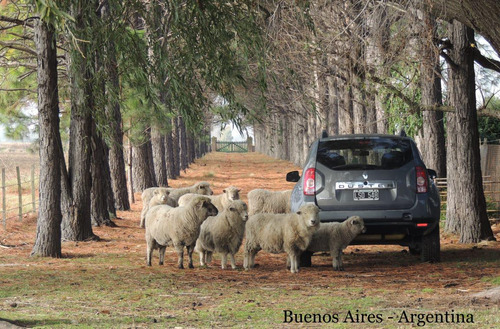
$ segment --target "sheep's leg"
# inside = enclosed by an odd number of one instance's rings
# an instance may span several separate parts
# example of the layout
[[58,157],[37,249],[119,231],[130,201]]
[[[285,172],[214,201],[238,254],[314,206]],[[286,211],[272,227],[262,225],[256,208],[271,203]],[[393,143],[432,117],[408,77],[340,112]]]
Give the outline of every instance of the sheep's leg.
[[255,265],[255,255],[256,255],[258,251],[254,250],[246,250],[244,258],[244,268],[247,270],[254,267]]
[[194,268],[192,255],[194,250],[195,245],[189,245],[191,246],[187,246],[188,259],[189,259],[188,267],[190,268]]
[[202,267],[206,265],[205,260],[206,255],[206,251],[201,251],[199,252],[200,266],[202,266]]
[[160,246],[159,251],[159,265],[164,265],[164,260],[165,256],[166,246]]
[[221,253],[221,267],[223,270],[227,268],[227,254],[225,253]]
[[298,258],[297,254],[292,252],[292,253],[289,254],[290,262],[290,269],[291,273],[298,273]]
[[145,228],[145,213],[146,212],[142,211],[141,214],[140,226],[141,228]]
[[147,241],[147,266],[152,266],[151,262],[153,251],[153,242]]
[[212,262],[212,258],[213,252],[211,251],[206,251],[206,263],[208,264]]
[[183,264],[183,260],[184,254],[183,255],[184,250],[184,246],[183,245],[179,243],[175,243],[174,246],[175,249],[177,253],[178,257],[178,267],[179,269],[183,269],[184,268]]
[[252,268],[256,267],[255,266],[255,260],[256,254],[259,252],[255,250],[252,250],[251,254],[250,255],[249,267]]
[[331,252],[332,259],[332,263],[333,269],[337,271],[341,271],[343,270],[342,259],[342,250],[338,249],[333,249]]
[[237,269],[235,258],[234,254],[232,253],[231,252],[230,257],[231,265],[232,269]]

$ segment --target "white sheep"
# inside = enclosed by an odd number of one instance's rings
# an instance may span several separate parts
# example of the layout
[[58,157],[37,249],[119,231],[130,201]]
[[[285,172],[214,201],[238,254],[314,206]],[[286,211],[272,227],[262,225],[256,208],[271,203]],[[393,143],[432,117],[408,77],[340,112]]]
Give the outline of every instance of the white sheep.
[[204,195],[213,195],[213,191],[211,190],[210,185],[208,182],[199,182],[189,187],[175,188],[170,188],[170,197],[176,201],[177,203],[179,200],[179,198],[185,194],[191,193],[195,194]]
[[320,228],[314,234],[307,250],[311,252],[325,251],[329,251],[332,257],[332,265],[335,270],[343,270],[342,251],[361,233],[366,232],[363,219],[358,216],[352,216],[341,223],[336,222],[326,223],[322,223]]
[[250,216],[259,213],[290,213],[290,202],[292,190],[278,191],[272,191],[261,189],[254,189],[249,192],[247,198],[248,196],[249,214]]
[[175,249],[178,255],[178,267],[183,269],[184,246],[186,246],[189,259],[189,268],[193,268],[192,255],[202,222],[208,217],[217,215],[218,212],[216,208],[210,201],[210,199],[204,196],[198,196],[185,206],[173,208],[167,205],[159,205],[151,208],[146,215],[146,231],[145,236],[147,244],[147,265],[151,267],[151,262],[152,254],[154,249],[159,249],[159,264],[163,266],[166,247],[172,245]]
[[246,235],[244,265],[245,269],[253,268],[255,264],[254,260],[257,253],[261,250],[272,253],[279,253],[286,252],[291,265],[290,269],[292,273],[298,273],[299,259],[302,252],[307,249],[313,234],[317,230],[320,225],[319,214],[319,210],[317,206],[313,204],[304,204],[296,213],[282,214],[276,214],[262,213],[251,216],[248,220],[246,226]]
[[200,254],[200,265],[203,266],[211,262],[213,252],[221,253],[221,265],[222,269],[226,269],[227,261],[227,255],[230,254],[231,268],[236,269],[235,255],[241,246],[245,230],[245,223],[248,219],[247,206],[242,200],[236,200],[230,202],[227,207],[216,216],[207,218],[201,226],[200,234],[196,243],[195,250]]
[[[240,190],[239,188],[231,186],[224,189],[222,194],[209,196],[213,204],[217,207],[218,211],[222,211],[227,208],[227,207],[231,201],[237,200],[241,199],[239,194]],[[198,194],[188,193],[180,197],[178,201],[179,205],[187,204],[187,203]]]
[[145,217],[149,209],[154,206],[164,204],[168,205],[172,207],[177,207],[177,202],[169,197],[170,191],[166,188],[157,187],[153,188],[149,188],[143,191],[142,195],[143,207],[141,212],[140,223],[140,227],[145,228]]

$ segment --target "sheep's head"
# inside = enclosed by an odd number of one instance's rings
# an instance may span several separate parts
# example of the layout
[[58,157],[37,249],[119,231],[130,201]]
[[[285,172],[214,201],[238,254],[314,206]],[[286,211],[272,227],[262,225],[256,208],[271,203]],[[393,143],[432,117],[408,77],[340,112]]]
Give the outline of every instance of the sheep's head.
[[315,227],[318,228],[320,224],[319,213],[319,209],[316,205],[312,204],[306,204],[302,206],[301,206],[297,213],[303,219],[307,226],[311,227]]
[[366,232],[366,228],[364,224],[364,222],[362,218],[358,216],[351,216],[346,220],[348,224],[351,231],[356,234],[364,233]]
[[248,219],[248,210],[247,206],[243,201],[239,200],[235,200],[230,203],[228,207],[227,206],[228,211],[236,213],[243,221],[247,221]]
[[167,202],[169,198],[170,191],[169,191],[164,188],[159,188],[155,190],[154,190],[152,199],[161,204],[167,204]]
[[196,196],[190,203],[190,205],[195,207],[197,208],[205,214],[205,218],[209,216],[215,216],[219,213],[218,212],[217,208],[212,204],[210,199],[208,197],[200,196]]
[[233,186],[231,186],[223,190],[223,193],[226,194],[229,201],[240,200],[240,194],[239,196],[240,189],[237,188]]
[[206,195],[213,195],[213,191],[211,190],[210,185],[208,182],[200,182],[196,184],[195,185],[195,194]]

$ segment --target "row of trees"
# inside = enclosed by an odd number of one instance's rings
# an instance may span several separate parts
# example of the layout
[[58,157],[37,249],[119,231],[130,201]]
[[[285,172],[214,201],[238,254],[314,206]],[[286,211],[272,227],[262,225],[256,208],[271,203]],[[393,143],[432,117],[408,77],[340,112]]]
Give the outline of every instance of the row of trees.
[[278,81],[266,94],[267,106],[270,115],[255,125],[256,150],[301,165],[311,143],[325,130],[331,135],[357,133],[393,133],[402,129],[418,140],[426,164],[437,171],[440,177],[448,177],[447,231],[459,234],[461,242],[475,242],[481,239],[492,239],[493,235],[487,216],[480,166],[478,123],[477,114],[500,117],[500,110],[488,108],[491,91],[481,111],[477,111],[474,61],[496,73],[500,72],[500,63],[482,55],[475,40],[474,31],[457,20],[450,23],[438,19],[424,2],[408,2],[403,6],[390,2],[378,2],[350,0],[341,2],[313,1],[304,13],[302,8],[284,6],[279,2],[269,9],[267,29],[272,48],[268,65]]
[[[243,111],[235,96],[235,88],[242,88],[243,74],[248,68],[248,62],[259,63],[260,33],[254,14],[258,12],[250,2],[228,3],[224,1],[160,1],[119,0],[29,1],[18,0],[1,3],[2,56],[0,64],[4,73],[11,81],[3,86],[11,92],[2,101],[10,104],[30,101],[33,96],[30,92],[37,86],[40,159],[40,206],[36,239],[32,255],[61,257],[61,239],[78,241],[98,238],[92,232],[92,225],[113,225],[110,215],[117,209],[129,210],[129,194],[153,186],[168,186],[168,179],[175,179],[195,159],[208,151],[210,126],[213,115],[207,109],[221,96],[230,105],[217,109],[217,115],[227,121]],[[132,190],[127,190],[125,162],[132,163],[132,171],[128,176]],[[10,107],[9,119],[16,119],[15,107]]]
[[[27,102],[37,94],[41,170],[40,209],[33,255],[61,257],[61,239],[76,240],[93,239],[92,225],[111,225],[115,209],[128,210],[130,193],[152,186],[165,186],[196,158],[207,152],[210,127],[213,119],[254,126],[258,150],[299,163],[303,160],[310,141],[326,128],[330,134],[358,132],[384,132],[403,127],[424,141],[425,160],[443,176],[448,170],[450,195],[470,196],[474,206],[459,200],[448,209],[450,229],[460,233],[464,242],[492,236],[484,212],[477,155],[477,131],[475,99],[459,100],[464,94],[474,98],[472,59],[480,60],[495,69],[497,63],[480,56],[470,30],[456,21],[447,40],[443,37],[446,25],[432,16],[441,12],[459,19],[463,15],[454,5],[459,2],[468,5],[470,1],[450,1],[445,5],[439,1],[301,1],[143,0],[13,0],[1,3],[0,67],[5,78],[2,88],[10,91],[0,98],[10,122],[25,118],[14,111],[22,101]],[[489,6],[491,29],[486,18],[475,25],[495,45],[495,13],[498,6],[494,0],[482,0]],[[445,161],[443,116],[441,112],[424,110],[455,110],[447,116],[447,149],[454,154]],[[128,182],[134,189],[127,190],[126,162],[133,164]],[[467,173],[455,172],[465,158]],[[445,99],[439,86],[447,77]],[[441,66],[439,55],[447,60],[447,72]],[[465,23],[477,18],[475,14],[461,19]],[[463,182],[467,183],[472,192],[466,192]]]

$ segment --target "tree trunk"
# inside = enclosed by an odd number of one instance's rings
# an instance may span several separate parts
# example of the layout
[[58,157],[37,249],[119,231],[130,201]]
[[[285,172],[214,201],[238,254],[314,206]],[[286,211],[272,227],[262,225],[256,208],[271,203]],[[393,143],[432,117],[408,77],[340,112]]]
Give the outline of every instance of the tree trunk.
[[37,58],[38,104],[40,151],[39,213],[38,212],[36,239],[31,254],[32,256],[55,257],[61,257],[61,223],[62,219],[61,206],[61,171],[59,165],[63,160],[59,130],[59,106],[57,76],[57,51],[54,31],[54,27],[39,19],[34,21],[34,41],[36,46]]
[[108,226],[115,226],[111,220],[108,210],[108,196],[112,189],[108,189],[110,180],[107,153],[105,148],[105,144],[100,135],[94,122],[92,124],[92,151],[91,172],[92,176],[91,199],[91,215],[92,225],[97,226],[105,225]]
[[454,150],[449,149],[447,153],[456,152],[456,162],[448,166],[449,179],[454,180],[448,188],[448,199],[455,198],[456,212],[447,211],[447,221],[458,221],[461,243],[472,243],[477,242],[481,239],[494,239],[486,211],[486,205],[483,188],[480,164],[479,143],[479,135],[477,127],[473,49],[470,45],[474,43],[474,31],[455,20],[452,25],[452,34],[451,41],[453,48],[450,53],[450,57],[454,64],[450,65],[449,81],[450,97],[450,103],[455,109],[455,127],[456,133],[455,137],[457,144]]
[[167,171],[165,159],[165,153],[164,137],[160,130],[154,124],[151,129],[151,134],[152,154],[154,166],[154,170],[157,184],[157,186],[163,187],[167,187],[168,185]]
[[132,162],[133,184],[134,192],[141,192],[147,188],[156,186],[151,165],[150,155],[151,144],[149,140],[141,144],[133,147],[132,156]]
[[[89,63],[94,63],[94,56],[86,43],[82,42],[79,45],[79,50],[73,49],[70,55],[70,64],[71,98],[70,139],[68,176],[61,178],[67,182],[63,186],[63,197],[62,208],[63,212],[62,231],[62,239],[74,241],[81,241],[98,238],[93,234],[90,211],[91,173],[91,113],[95,106],[93,97],[92,74]],[[89,10],[89,6],[75,6],[76,11],[73,15],[76,19],[75,30],[83,34],[90,23],[85,21],[89,15],[85,10]],[[76,35],[80,39],[85,40],[86,36]]]
[[[421,82],[422,98],[421,102],[423,106],[438,106],[442,105],[442,98],[440,72],[439,53],[438,49],[433,46],[433,41],[436,37],[436,23],[434,18],[427,14],[424,14],[423,22],[421,52],[422,56],[421,73]],[[435,169],[439,177],[446,177],[446,155],[443,113],[439,111],[423,111],[423,126],[422,153],[424,162],[428,168]]]
[[174,153],[173,146],[173,142],[172,131],[171,131],[166,134],[165,138],[166,158],[166,164],[168,176],[169,179],[175,179],[177,178],[176,171]]
[[179,177],[181,168],[180,165],[180,134],[179,130],[178,119],[177,117],[173,117],[172,120],[172,143],[173,161],[173,165],[175,172],[175,177]]
[[184,171],[188,168],[188,155],[187,144],[186,131],[186,127],[183,119],[180,115],[178,118],[179,134],[180,158],[180,169]]

